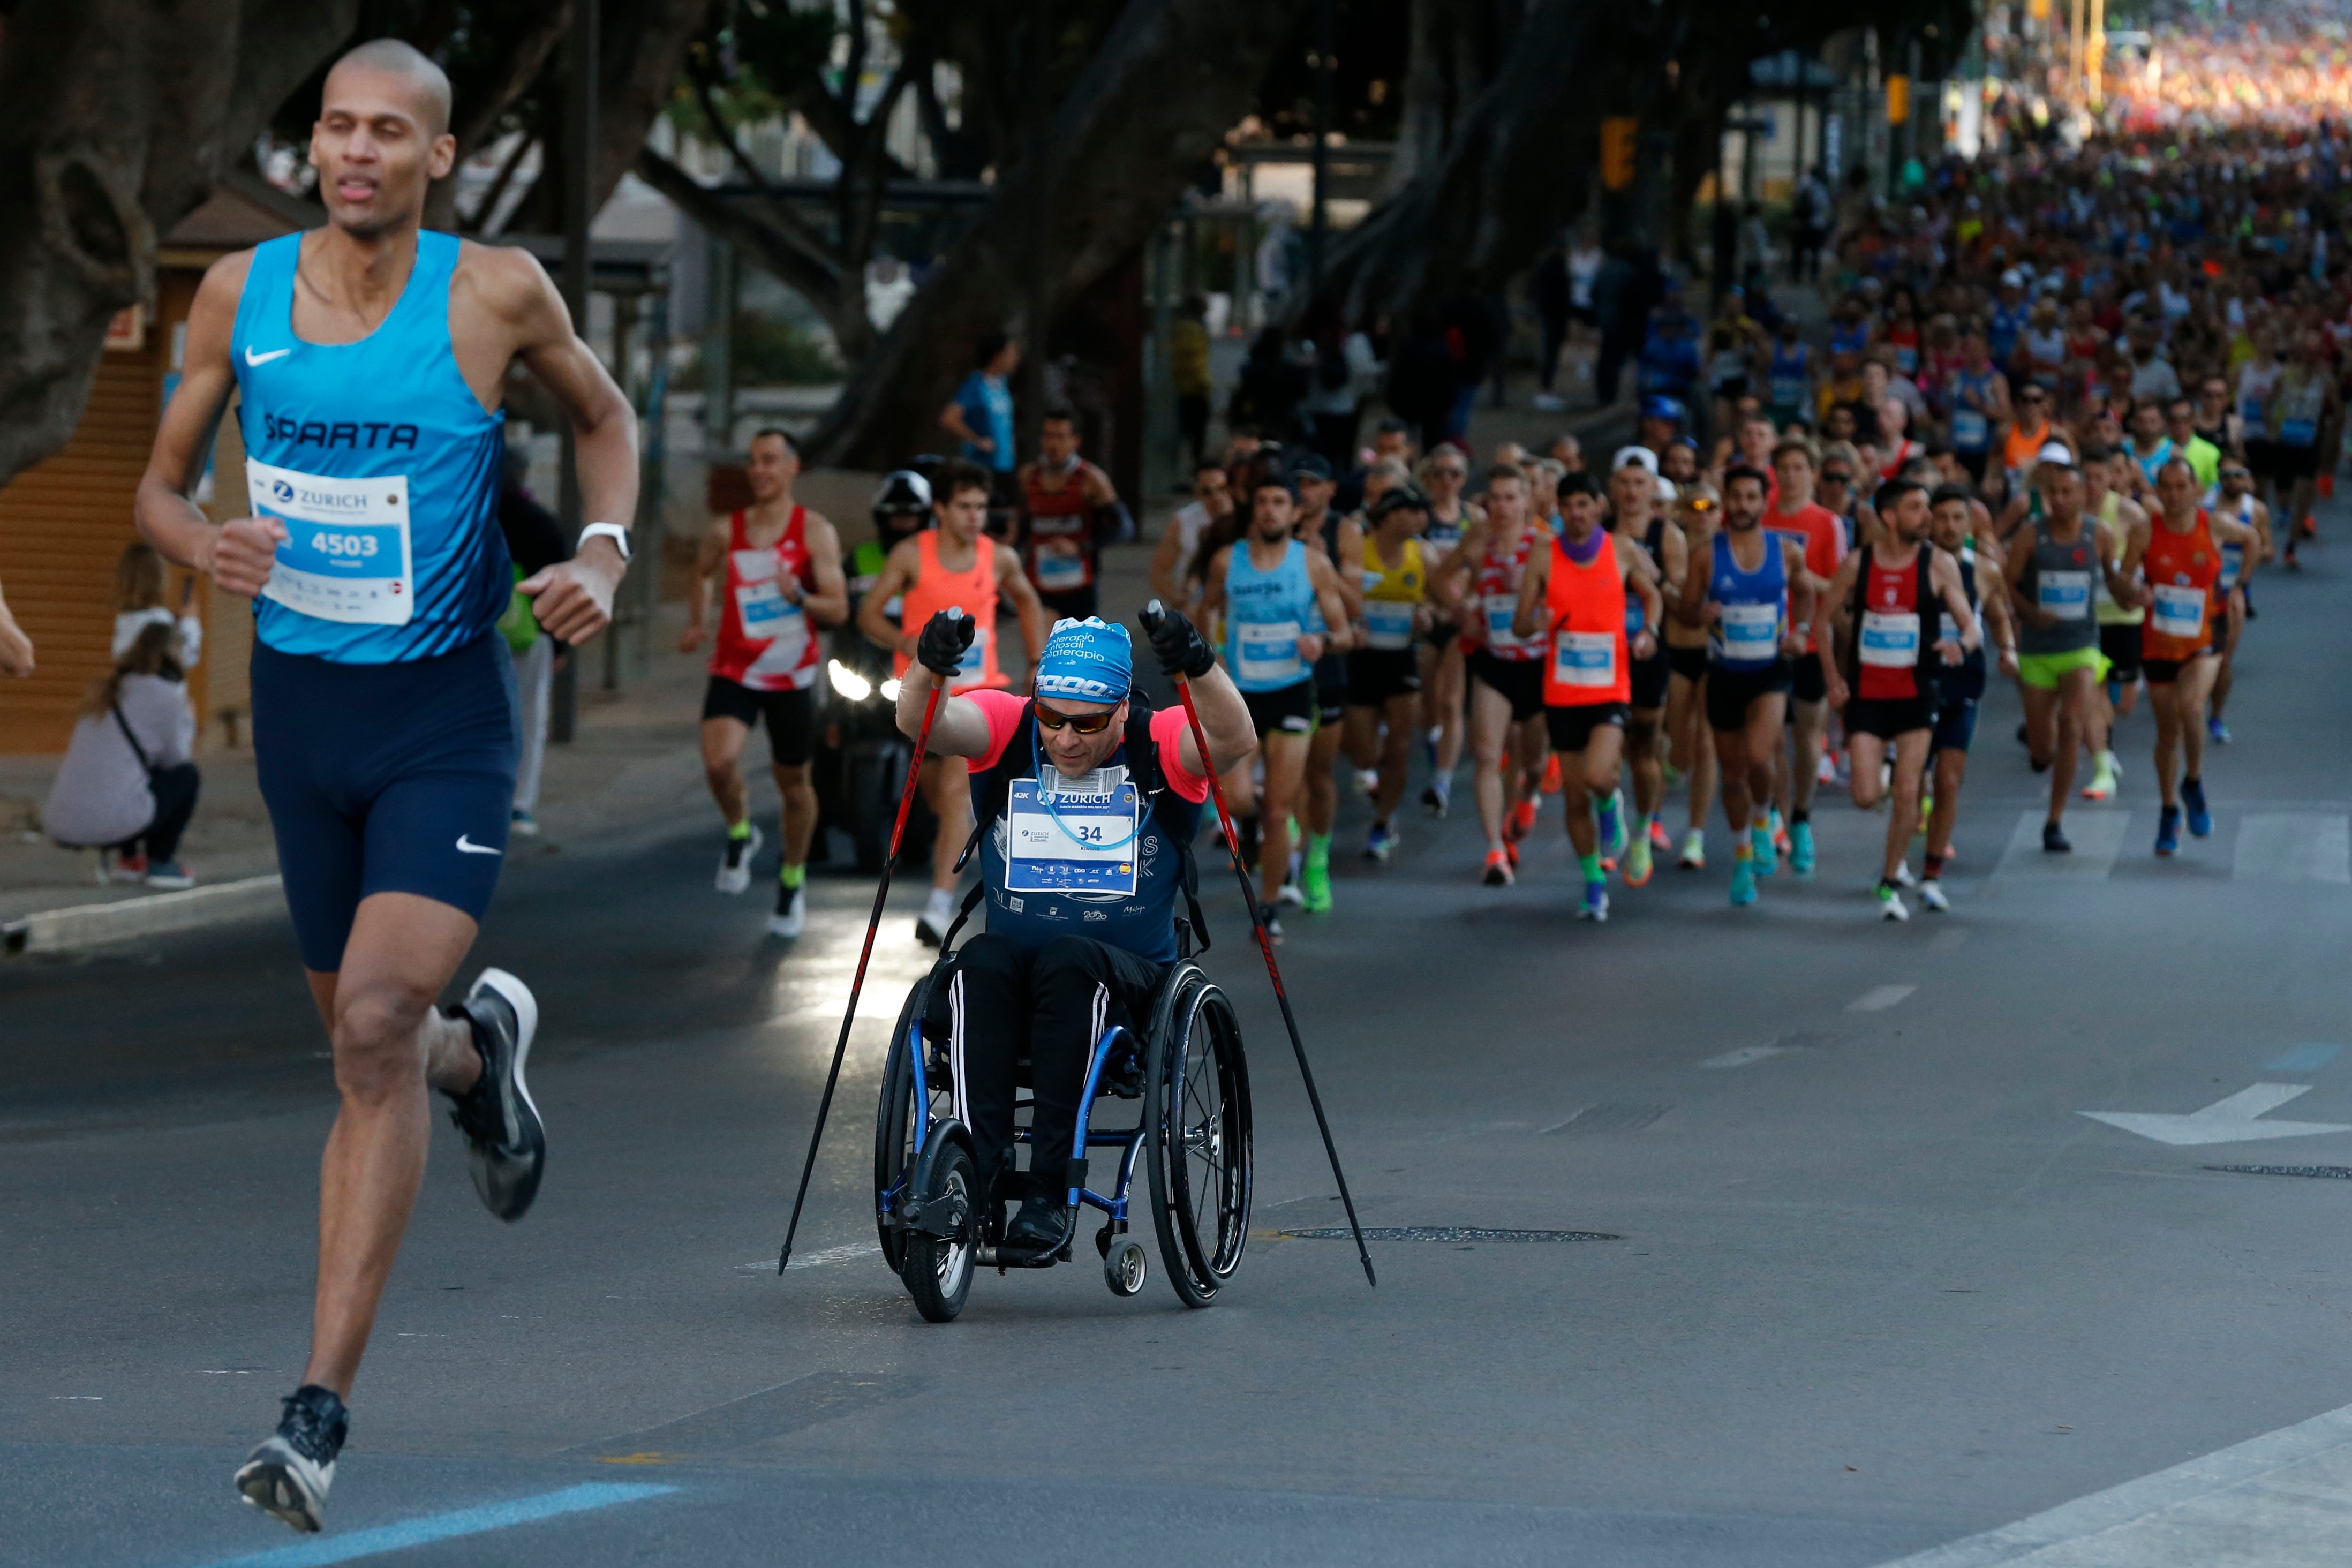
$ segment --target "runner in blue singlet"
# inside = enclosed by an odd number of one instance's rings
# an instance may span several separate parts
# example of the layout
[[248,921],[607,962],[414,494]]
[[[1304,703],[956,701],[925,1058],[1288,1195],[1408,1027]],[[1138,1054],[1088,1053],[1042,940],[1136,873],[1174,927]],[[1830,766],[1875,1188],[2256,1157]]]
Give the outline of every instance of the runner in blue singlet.
[[[623,571],[638,476],[634,417],[530,255],[419,231],[427,189],[455,161],[447,78],[408,44],[383,39],[351,51],[328,73],[310,149],[328,225],[223,258],[205,278],[186,323],[185,364],[138,494],[138,523],[163,554],[257,602],[251,685],[255,755],[302,958],[331,1043],[341,1106],[325,1156],[313,1347],[278,1429],[236,1472],[241,1495],[299,1530],[317,1531],[347,1423],[347,1396],[423,1174],[430,1087],[449,1096],[484,1205],[511,1221],[530,1206],[544,1163],[544,1137],[524,1079],[538,1004],[519,979],[486,969],[457,1008],[434,1007],[466,956],[503,860],[515,773],[512,669],[495,628],[514,583],[497,521],[506,372],[520,359],[573,422],[586,517],[580,554],[521,583],[548,634],[577,646],[603,630]],[[251,513],[215,528],[184,494],[232,392],[238,394]]]

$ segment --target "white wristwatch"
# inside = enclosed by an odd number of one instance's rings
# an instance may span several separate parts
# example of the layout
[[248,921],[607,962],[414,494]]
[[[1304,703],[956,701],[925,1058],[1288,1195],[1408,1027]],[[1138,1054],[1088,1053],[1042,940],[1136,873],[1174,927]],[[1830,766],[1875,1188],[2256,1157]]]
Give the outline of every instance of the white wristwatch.
[[601,536],[613,540],[625,565],[631,562],[632,554],[628,531],[621,526],[613,523],[600,521],[588,524],[582,529],[574,553],[591,539]]

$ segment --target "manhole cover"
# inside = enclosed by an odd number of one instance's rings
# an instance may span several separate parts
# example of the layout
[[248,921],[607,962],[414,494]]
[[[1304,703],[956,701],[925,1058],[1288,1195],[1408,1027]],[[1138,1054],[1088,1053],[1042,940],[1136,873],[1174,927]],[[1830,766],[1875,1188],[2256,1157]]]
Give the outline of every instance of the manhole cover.
[[[1361,1233],[1367,1241],[1455,1243],[1529,1243],[1604,1241],[1623,1238],[1609,1233],[1538,1229],[1501,1229],[1455,1226],[1408,1226],[1401,1227],[1368,1227]],[[1344,1227],[1318,1227],[1281,1230],[1276,1234],[1286,1238],[1350,1240],[1354,1233]]]
[[2210,1171],[2263,1175],[2352,1180],[2352,1166],[2212,1165],[2204,1167]]

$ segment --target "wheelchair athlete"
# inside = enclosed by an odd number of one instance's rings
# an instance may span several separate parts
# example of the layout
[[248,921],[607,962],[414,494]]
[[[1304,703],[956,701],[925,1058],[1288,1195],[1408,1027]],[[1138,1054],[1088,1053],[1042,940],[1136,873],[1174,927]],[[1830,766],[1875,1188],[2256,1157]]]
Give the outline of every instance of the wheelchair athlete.
[[[1003,1237],[1007,1247],[1050,1253],[1067,1241],[1070,1152],[1093,1047],[1114,1023],[1135,1028],[1180,952],[1175,900],[1190,881],[1191,849],[1213,771],[1223,772],[1251,754],[1255,732],[1244,700],[1192,624],[1172,611],[1147,635],[1164,671],[1187,678],[1213,756],[1202,759],[1181,707],[1155,711],[1131,692],[1131,641],[1125,627],[1092,617],[1057,622],[1036,661],[1033,697],[981,689],[942,698],[929,737],[933,752],[969,759],[988,929],[959,948],[947,984],[934,986],[926,1032],[949,1043],[956,1115],[972,1133],[984,1220],[999,1218],[1002,1197],[1018,1193],[1023,1205]],[[953,674],[972,637],[972,617],[948,609],[927,622],[897,702],[897,723],[911,738],[919,733],[933,684]],[[1024,1054],[1032,1063],[1032,1164],[1024,1184],[1013,1173],[1015,1067]]]

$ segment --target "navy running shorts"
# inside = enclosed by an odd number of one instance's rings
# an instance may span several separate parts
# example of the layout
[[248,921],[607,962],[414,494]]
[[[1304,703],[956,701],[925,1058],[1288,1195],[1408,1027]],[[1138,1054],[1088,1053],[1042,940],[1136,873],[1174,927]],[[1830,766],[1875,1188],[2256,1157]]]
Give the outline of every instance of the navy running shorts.
[[1969,749],[1976,725],[1979,701],[1972,698],[1955,698],[1948,695],[1942,698],[1936,711],[1931,752],[1956,751],[1965,752]]
[[359,902],[376,892],[407,892],[451,906],[479,921],[489,902],[503,862],[517,768],[514,668],[500,637],[488,634],[456,652],[419,660],[374,665],[341,664],[254,645],[250,675],[253,733],[258,784],[271,817],[288,902],[305,968],[320,973],[339,971]]

